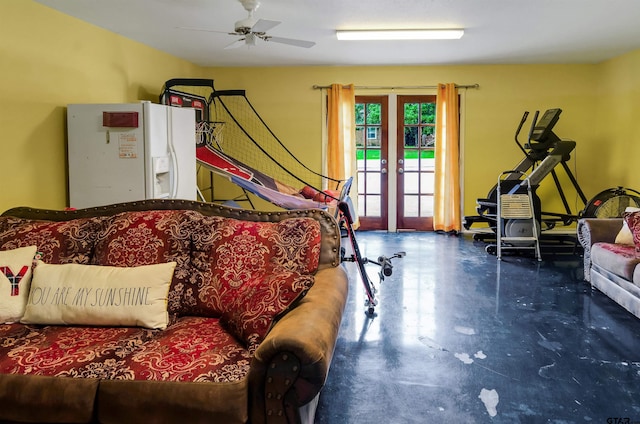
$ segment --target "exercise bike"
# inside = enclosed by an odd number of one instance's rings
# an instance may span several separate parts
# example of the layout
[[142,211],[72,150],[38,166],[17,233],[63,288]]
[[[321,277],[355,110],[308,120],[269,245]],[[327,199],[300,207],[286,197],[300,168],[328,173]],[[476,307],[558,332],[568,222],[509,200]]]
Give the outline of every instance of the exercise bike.
[[375,308],[378,303],[377,296],[377,288],[368,274],[365,265],[371,263],[379,266],[380,270],[378,274],[380,284],[388,277],[392,276],[393,270],[392,259],[405,257],[406,252],[402,251],[389,256],[379,256],[376,261],[362,256],[360,251],[353,227],[354,221],[352,209],[350,203],[346,201],[342,201],[338,203],[339,219],[348,238],[352,247],[353,253],[349,256],[346,255],[346,251],[344,247],[341,248],[341,262],[352,262],[356,263],[366,294],[365,304],[367,317],[375,317]]

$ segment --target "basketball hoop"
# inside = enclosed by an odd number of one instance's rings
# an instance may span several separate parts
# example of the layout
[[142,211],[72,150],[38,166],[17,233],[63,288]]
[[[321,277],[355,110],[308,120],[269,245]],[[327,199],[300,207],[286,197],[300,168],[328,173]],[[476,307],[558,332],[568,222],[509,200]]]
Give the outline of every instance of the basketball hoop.
[[210,146],[214,148],[221,149],[222,139],[222,131],[224,126],[224,122],[206,121],[200,121],[196,123],[196,139],[198,144],[205,144]]

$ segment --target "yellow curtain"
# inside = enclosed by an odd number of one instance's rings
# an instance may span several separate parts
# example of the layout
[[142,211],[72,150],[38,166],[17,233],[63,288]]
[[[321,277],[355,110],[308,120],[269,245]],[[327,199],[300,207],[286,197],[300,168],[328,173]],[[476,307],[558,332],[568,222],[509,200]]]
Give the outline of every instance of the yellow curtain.
[[343,180],[355,174],[355,101],[354,85],[350,85],[332,84],[327,93],[327,126],[328,130],[327,151],[327,167],[328,177]]
[[459,143],[459,112],[458,91],[454,83],[438,84],[436,110],[435,180],[434,199],[434,230],[451,231],[461,231],[460,194]]
[[327,92],[327,176],[335,179],[344,180],[352,176],[354,180],[351,187],[350,196],[354,212],[354,228],[358,228],[359,222],[356,211],[358,210],[357,199],[357,173],[355,131],[355,90],[353,84],[346,85],[332,84]]

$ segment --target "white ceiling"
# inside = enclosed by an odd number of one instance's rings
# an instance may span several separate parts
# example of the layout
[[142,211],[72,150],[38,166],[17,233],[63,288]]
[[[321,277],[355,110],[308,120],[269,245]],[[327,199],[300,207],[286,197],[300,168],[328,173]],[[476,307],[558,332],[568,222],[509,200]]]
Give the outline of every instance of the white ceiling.
[[[232,32],[236,21],[247,17],[247,13],[238,0],[35,0],[42,4],[147,45],[203,66],[388,65],[484,64],[547,63],[595,63],[640,48],[640,0],[294,0],[263,0],[254,17],[282,21],[280,25],[268,31],[268,35],[313,41],[317,44],[309,49],[273,43],[262,43],[252,48],[223,49],[236,38],[224,33],[185,30],[185,26]],[[465,28],[465,34],[460,40],[422,41],[338,41],[335,36],[335,29],[370,29],[409,28]]]

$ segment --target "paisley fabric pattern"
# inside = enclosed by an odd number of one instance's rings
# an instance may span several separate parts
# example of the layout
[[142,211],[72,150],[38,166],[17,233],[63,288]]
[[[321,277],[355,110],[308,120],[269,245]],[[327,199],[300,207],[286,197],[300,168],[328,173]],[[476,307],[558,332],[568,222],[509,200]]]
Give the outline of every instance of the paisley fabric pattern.
[[91,264],[97,265],[125,267],[148,265],[174,261],[177,263],[170,289],[168,299],[168,311],[173,320],[180,311],[181,298],[185,283],[190,277],[190,246],[191,242],[190,227],[190,215],[183,211],[165,210],[139,212],[126,212],[111,217],[98,235],[95,248],[95,254]]
[[52,264],[63,264],[70,263],[89,264],[94,248],[97,234],[104,219],[100,218],[92,218],[78,219],[61,222],[41,221],[9,217],[0,217],[0,250],[8,250],[33,245],[37,245],[40,257],[44,262]]
[[238,381],[245,377],[249,369],[251,354],[221,326],[218,319],[208,318],[184,317],[167,331],[148,330],[137,328],[114,328],[53,326],[39,327],[10,324],[0,326],[0,373],[28,374],[48,376],[83,378],[200,382],[219,382]]
[[277,223],[265,222],[250,222],[212,216],[193,219],[194,224],[200,227],[193,230],[192,263],[193,272],[182,299],[185,315],[204,316],[219,316],[226,311],[220,296],[224,285],[239,288],[248,278],[261,277],[275,269],[295,272],[301,274],[314,274],[317,270],[319,261],[321,237],[319,223],[312,219],[303,218],[287,219]]
[[[0,357],[0,373],[25,374],[93,378],[113,378],[125,376],[131,372],[122,366],[122,358],[127,356],[150,338],[152,331],[138,328],[50,326],[40,327],[23,325],[22,330],[2,336],[3,353]],[[6,331],[11,333],[12,327]]]
[[228,219],[217,225],[218,236],[212,237],[211,258],[211,276],[209,284],[198,288],[200,303],[210,306],[211,310],[222,314],[221,320],[252,352],[264,338],[276,318],[290,308],[313,284],[313,274],[317,270],[320,252],[320,227],[314,219],[290,219],[275,223],[257,223]]
[[276,319],[295,305],[296,301],[306,294],[313,284],[314,280],[312,275],[302,275],[295,272],[281,269],[265,269],[245,280],[241,285],[236,286],[223,279],[214,279],[220,286],[218,295],[221,305],[224,310],[221,319],[222,323],[237,337],[246,343],[250,352],[253,353],[264,339]]
[[200,216],[192,218],[192,245],[191,260],[192,272],[183,292],[182,303],[182,309],[183,315],[194,316],[219,317],[221,313],[216,307],[207,290],[210,285],[212,274],[212,257],[214,253],[215,245],[223,235],[216,229],[222,225],[227,218],[215,216]]
[[169,311],[172,321],[164,331],[130,327],[38,326],[19,324],[0,325],[0,373],[28,374],[82,378],[203,382],[223,382],[238,381],[246,377],[253,354],[276,320],[294,305],[312,287],[320,256],[321,233],[319,222],[310,218],[296,218],[275,222],[251,222],[204,215],[194,211],[159,210],[139,212],[127,212],[108,217],[52,222],[0,217],[0,250],[7,250],[35,244],[42,253],[42,261],[53,264],[77,263],[108,266],[129,267],[170,262],[177,262],[169,294]]
[[160,333],[152,340],[146,343],[126,359],[124,365],[132,374],[132,378],[138,380],[209,382],[221,382],[238,381],[245,377],[249,369],[252,354],[221,326],[218,319],[201,317],[183,317],[165,331]]

